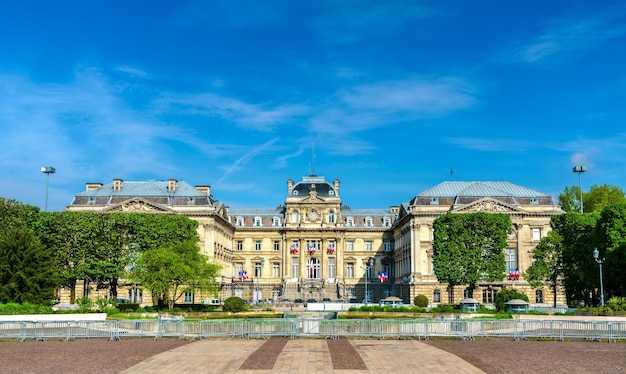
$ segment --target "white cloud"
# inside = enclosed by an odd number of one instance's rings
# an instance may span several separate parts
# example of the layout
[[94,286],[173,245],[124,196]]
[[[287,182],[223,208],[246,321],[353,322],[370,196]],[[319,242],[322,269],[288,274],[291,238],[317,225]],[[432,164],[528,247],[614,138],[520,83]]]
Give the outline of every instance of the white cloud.
[[522,42],[509,53],[504,59],[508,61],[529,64],[537,63],[552,58],[564,58],[592,48],[611,39],[626,36],[626,25],[619,19],[618,14],[610,14],[593,15],[586,18],[576,19],[561,19],[553,20],[541,33],[530,40]]

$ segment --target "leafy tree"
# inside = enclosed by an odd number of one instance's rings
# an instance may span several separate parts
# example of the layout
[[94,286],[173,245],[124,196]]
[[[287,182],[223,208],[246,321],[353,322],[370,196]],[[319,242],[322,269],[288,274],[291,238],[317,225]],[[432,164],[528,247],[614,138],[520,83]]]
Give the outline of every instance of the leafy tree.
[[233,297],[235,296],[227,298],[224,302],[223,307],[223,311],[227,312],[236,313],[237,313],[243,310],[245,305],[243,300],[239,297]]
[[[600,217],[595,228],[595,234],[596,246],[600,252],[601,258],[606,257],[606,264],[603,268],[604,272],[605,290],[605,294],[609,295],[622,296],[626,296],[626,275],[624,271],[626,268],[626,204],[616,204],[608,206],[601,212]],[[591,260],[591,248],[589,248],[588,259],[594,266],[595,274],[593,285],[599,289],[599,275],[595,261]]]
[[589,297],[590,286],[597,275],[592,257],[592,252],[595,245],[595,229],[596,223],[599,217],[599,213],[588,213],[582,214],[574,212],[552,216],[551,221],[551,226],[561,237],[562,256],[563,282],[568,302],[584,300],[587,305],[590,302]]
[[494,305],[498,311],[502,311],[506,309],[506,302],[515,299],[520,299],[529,302],[528,296],[514,289],[507,289],[505,288],[496,294],[494,301]]
[[622,204],[626,204],[626,198],[621,188],[611,185],[606,184],[599,186],[594,184],[587,193],[583,193],[583,208],[585,212],[600,212],[609,205]]
[[57,284],[53,259],[41,244],[35,234],[29,228],[12,228],[0,235],[0,302],[5,303],[9,302],[22,303],[27,302],[37,304],[50,305],[55,296],[54,290]]
[[198,290],[203,291],[214,292],[216,288],[215,279],[219,271],[219,265],[208,262],[208,258],[201,253],[195,241],[188,240],[184,242],[172,244],[161,249],[152,249],[144,252],[139,259],[135,277],[137,281],[150,290],[153,295],[163,295],[167,300],[169,308],[173,308],[174,304],[185,292]]
[[554,297],[553,307],[556,307],[557,297],[557,288],[564,275],[563,260],[562,238],[556,231],[552,230],[548,234],[542,238],[533,251],[533,264],[528,268],[524,274],[524,278],[528,281],[533,288],[541,288],[545,282],[553,289]]
[[500,281],[504,278],[505,266],[504,248],[507,244],[507,234],[511,227],[511,221],[509,215],[478,212],[479,213],[455,214],[448,214],[437,218],[434,222],[433,259],[435,274],[440,282],[448,283],[449,290],[452,294],[456,285],[467,284],[470,289],[474,289],[478,281]]
[[[611,185],[606,184],[599,186],[594,184],[588,192],[583,191],[583,212],[601,212],[607,205],[626,203],[626,197],[621,188]],[[580,188],[577,186],[565,187],[564,191],[559,196],[559,203],[564,211],[569,212],[580,212]]]
[[572,186],[570,187],[566,186],[563,192],[559,195],[558,200],[559,204],[564,211],[569,212],[580,212],[580,188],[577,186]]

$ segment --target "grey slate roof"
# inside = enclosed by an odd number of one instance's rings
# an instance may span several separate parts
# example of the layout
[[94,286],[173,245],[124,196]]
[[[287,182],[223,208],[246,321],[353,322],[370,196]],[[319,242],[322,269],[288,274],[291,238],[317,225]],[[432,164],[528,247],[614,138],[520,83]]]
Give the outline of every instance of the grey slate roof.
[[284,208],[280,207],[275,209],[265,208],[233,208],[229,210],[229,215],[234,217],[241,216],[278,216],[284,214]]
[[122,196],[135,197],[154,197],[163,196],[186,197],[206,197],[206,195],[189,184],[183,181],[179,181],[174,191],[168,191],[168,181],[124,181],[120,190],[116,192],[113,187],[113,183],[105,184],[96,189],[80,192],[75,196],[88,197]]
[[550,198],[550,195],[528,188],[508,182],[474,182],[452,181],[447,181],[418,194],[417,197],[503,197],[526,198]]
[[360,209],[342,208],[341,210],[343,217],[350,216],[388,216],[392,217],[396,215],[395,214],[386,209]]

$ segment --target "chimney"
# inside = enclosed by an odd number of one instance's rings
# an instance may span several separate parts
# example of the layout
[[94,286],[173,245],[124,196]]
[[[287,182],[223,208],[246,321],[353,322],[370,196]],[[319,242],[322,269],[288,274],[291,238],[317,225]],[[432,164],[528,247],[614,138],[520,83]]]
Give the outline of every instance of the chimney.
[[340,183],[339,179],[335,179],[334,182],[334,187],[336,195],[337,196],[339,196],[339,189]]
[[200,191],[200,192],[204,193],[208,196],[210,196],[210,188],[212,188],[208,185],[197,185],[199,186],[195,186],[196,190]]
[[288,192],[290,192],[293,187],[293,181],[292,179],[288,179],[287,183],[288,187]]
[[389,210],[391,214],[392,213],[397,215],[398,213],[399,215],[400,208],[399,210],[399,206],[390,206]]
[[98,189],[102,187],[103,185],[102,183],[94,182],[87,182],[86,185],[86,191],[89,191]]
[[168,191],[174,191],[176,190],[178,181],[175,179],[169,179],[168,182]]
[[122,179],[114,179],[113,182],[113,190],[116,191],[120,191],[122,187],[123,181]]

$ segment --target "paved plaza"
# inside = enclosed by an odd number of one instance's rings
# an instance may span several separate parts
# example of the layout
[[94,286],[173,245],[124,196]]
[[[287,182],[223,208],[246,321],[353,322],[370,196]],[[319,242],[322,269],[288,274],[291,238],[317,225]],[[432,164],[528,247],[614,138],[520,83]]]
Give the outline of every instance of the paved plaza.
[[289,340],[278,356],[271,370],[244,370],[240,369],[248,357],[260,348],[267,341],[263,340],[215,339],[198,341],[154,356],[121,372],[125,374],[194,373],[242,373],[253,374],[276,373],[290,374],[305,373],[340,373],[344,374],[379,373],[415,373],[419,372],[434,373],[484,373],[457,356],[430,346],[420,341],[376,340],[348,340],[360,356],[368,370],[334,369],[327,340],[303,338]]

